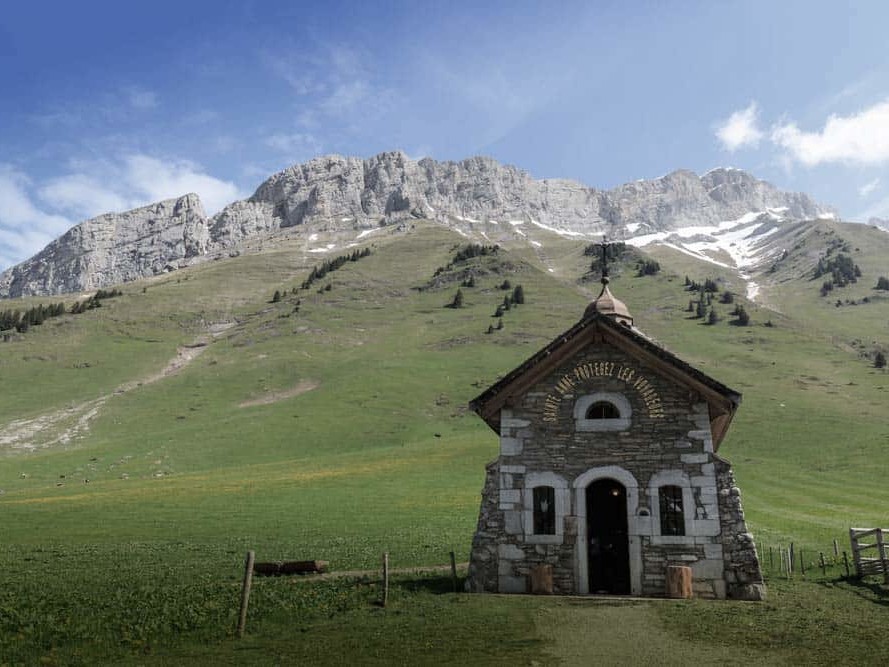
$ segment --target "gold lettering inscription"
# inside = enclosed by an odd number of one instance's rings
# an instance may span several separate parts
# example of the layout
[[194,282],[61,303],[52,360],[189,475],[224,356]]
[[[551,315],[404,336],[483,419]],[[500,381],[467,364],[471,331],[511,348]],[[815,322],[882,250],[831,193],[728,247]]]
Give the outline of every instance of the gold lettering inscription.
[[565,395],[573,392],[579,384],[595,378],[606,377],[614,377],[626,383],[629,387],[637,392],[647,411],[649,418],[660,419],[666,416],[659,394],[655,386],[644,376],[638,373],[634,368],[605,361],[581,363],[556,381],[554,393],[548,395],[544,402],[542,419],[546,423],[557,423],[562,399]]

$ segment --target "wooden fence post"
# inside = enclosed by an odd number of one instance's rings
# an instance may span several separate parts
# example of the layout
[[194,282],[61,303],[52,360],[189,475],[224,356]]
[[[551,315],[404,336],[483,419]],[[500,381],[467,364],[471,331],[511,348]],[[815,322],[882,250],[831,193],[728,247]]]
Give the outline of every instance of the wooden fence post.
[[247,552],[242,590],[239,618],[237,630],[237,637],[241,638],[244,634],[246,623],[249,598],[252,584],[252,576],[255,557],[255,552],[251,550]]
[[805,576],[804,552],[802,548],[799,549],[799,554],[800,570],[802,575]]
[[456,565],[455,552],[451,550],[450,555],[450,559],[451,571],[453,587],[453,592],[456,593],[458,592],[458,582]]
[[773,548],[770,544],[769,549],[769,563],[770,573],[774,573],[773,551]]
[[385,609],[388,601],[389,581],[389,555],[387,551],[383,555],[383,592],[382,605]]
[[822,575],[826,577],[826,564],[823,552],[819,552],[820,560],[820,564],[822,571]]
[[856,573],[856,577],[860,577],[861,573],[858,547],[857,535],[854,528],[849,528],[850,546],[852,553],[852,558]]
[[850,578],[850,569],[848,557],[847,553],[844,549],[843,554],[843,558],[845,569],[846,574],[846,578]]
[[839,556],[838,540],[834,539],[833,542],[834,556],[837,557]]
[[884,540],[883,530],[877,528],[876,537],[876,544],[878,551],[878,556],[882,567],[885,584],[889,585],[889,559],[887,556],[886,544]]

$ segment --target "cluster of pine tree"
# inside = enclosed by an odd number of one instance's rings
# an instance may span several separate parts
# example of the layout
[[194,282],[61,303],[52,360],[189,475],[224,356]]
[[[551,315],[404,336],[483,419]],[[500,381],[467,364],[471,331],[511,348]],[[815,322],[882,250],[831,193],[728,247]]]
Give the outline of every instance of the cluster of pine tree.
[[64,303],[51,304],[47,305],[41,304],[24,311],[8,309],[0,312],[0,331],[10,331],[14,330],[24,334],[32,326],[40,326],[45,320],[62,315],[68,312],[72,314],[78,314],[101,306],[102,300],[122,295],[121,291],[116,289],[108,290],[101,289],[82,302],[77,302],[67,311]]
[[101,301],[107,299],[117,297],[123,295],[122,291],[116,289],[108,290],[100,289],[93,295],[82,302],[76,302],[69,311],[73,314],[79,314],[96,308],[101,307]]
[[41,325],[47,319],[61,315],[65,313],[65,307],[63,303],[46,305],[41,304],[31,308],[26,311],[12,310],[8,309],[0,312],[0,331],[6,331],[15,330],[23,334],[31,326]]
[[825,296],[835,288],[842,288],[851,283],[856,283],[862,273],[858,265],[854,263],[851,257],[841,252],[832,257],[825,255],[820,258],[814,270],[813,280],[829,274],[830,278],[822,283],[821,296]]
[[[595,274],[601,273],[602,265],[602,245],[593,243],[587,245],[584,249],[584,255],[592,258],[590,265],[590,273]],[[610,266],[624,256],[627,251],[627,247],[625,243],[621,242],[607,244],[605,252],[609,265]]]
[[507,291],[512,288],[512,293],[505,295],[502,303],[498,305],[493,315],[497,320],[497,326],[489,325],[486,333],[491,334],[496,330],[503,330],[503,315],[508,311],[517,306],[525,303],[525,297],[522,285],[512,286],[509,280],[504,280],[499,289]]
[[661,267],[657,261],[653,260],[640,260],[637,265],[637,275],[638,277],[655,275],[660,272]]
[[[685,276],[685,286],[687,290],[696,292],[698,298],[689,300],[686,311],[694,314],[693,319],[705,319],[707,325],[716,325],[721,319],[713,305],[714,294],[720,291],[716,282],[708,277],[702,284]],[[736,305],[729,315],[737,318],[730,322],[735,325],[748,326],[750,319],[746,311],[742,305]],[[733,304],[736,296],[730,291],[726,290],[719,296],[719,304]]]
[[716,282],[710,278],[706,278],[703,283],[698,283],[697,281],[691,280],[686,274],[684,284],[687,290],[687,291],[700,292],[715,293],[719,291],[719,288]]
[[498,245],[484,245],[472,243],[458,248],[452,260],[451,264],[462,262],[475,257],[491,255],[496,254],[500,249]]
[[875,288],[876,290],[880,290],[889,291],[889,278],[884,276],[880,276],[877,281]]
[[308,289],[313,283],[345,265],[348,262],[354,262],[371,255],[371,249],[367,247],[360,251],[356,249],[349,255],[342,255],[332,260],[328,260],[319,266],[314,266],[308,277],[301,285],[301,289]]
[[742,305],[738,304],[730,314],[736,318],[729,323],[739,326],[748,326],[750,322],[750,318],[749,315]]
[[453,268],[454,264],[461,263],[473,258],[494,255],[498,253],[500,249],[500,245],[486,245],[472,243],[456,247],[456,251],[450,262],[445,266],[439,266],[433,274],[433,278],[438,276]]
[[[520,305],[525,303],[525,298],[522,285],[517,285],[513,288],[511,296],[510,294],[505,295],[502,303],[498,305],[493,316],[498,318],[502,317],[505,312],[510,310],[514,306]],[[504,281],[504,284],[509,284],[508,281]]]

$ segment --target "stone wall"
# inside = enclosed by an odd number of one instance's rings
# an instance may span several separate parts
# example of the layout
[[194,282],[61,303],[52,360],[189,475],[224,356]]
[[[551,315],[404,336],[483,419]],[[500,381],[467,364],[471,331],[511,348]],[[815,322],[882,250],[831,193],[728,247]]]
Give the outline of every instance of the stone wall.
[[[500,456],[488,466],[478,526],[472,549],[468,588],[475,591],[526,592],[531,568],[542,563],[552,564],[554,594],[588,594],[586,488],[597,479],[615,479],[626,488],[631,588],[634,595],[663,596],[667,564],[682,564],[692,567],[697,596],[722,598],[743,593],[740,587],[762,582],[755,558],[740,509],[722,496],[726,463],[714,455],[707,403],[693,391],[619,349],[603,343],[588,347],[546,375],[501,412]],[[684,536],[664,536],[660,531],[658,489],[665,484],[682,487],[685,528]],[[531,502],[534,487],[543,485],[555,488],[556,535],[534,535]],[[621,407],[621,420],[585,420],[585,406],[603,396]],[[729,575],[727,570],[740,568],[742,572]]]
[[753,600],[764,599],[765,589],[753,537],[748,531],[740,498],[740,490],[736,485],[730,463],[716,456],[720,518],[723,529],[723,544],[725,564],[725,578],[727,586],[727,596],[734,599]]

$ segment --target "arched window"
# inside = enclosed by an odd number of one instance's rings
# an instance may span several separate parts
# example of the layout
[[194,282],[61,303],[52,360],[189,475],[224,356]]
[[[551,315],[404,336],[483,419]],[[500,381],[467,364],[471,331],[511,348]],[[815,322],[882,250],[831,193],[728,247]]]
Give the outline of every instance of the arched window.
[[632,406],[625,396],[619,393],[611,392],[596,392],[577,397],[574,407],[575,429],[579,432],[600,432],[628,430],[631,426]]
[[681,487],[672,485],[661,486],[658,493],[659,497],[660,521],[661,535],[670,536],[685,536],[685,526],[683,506],[683,491]]
[[587,410],[585,418],[589,420],[614,419],[618,419],[621,417],[619,409],[614,404],[607,401],[599,401],[592,404]]
[[538,486],[533,488],[533,533],[539,535],[556,535],[555,489],[550,486]]

